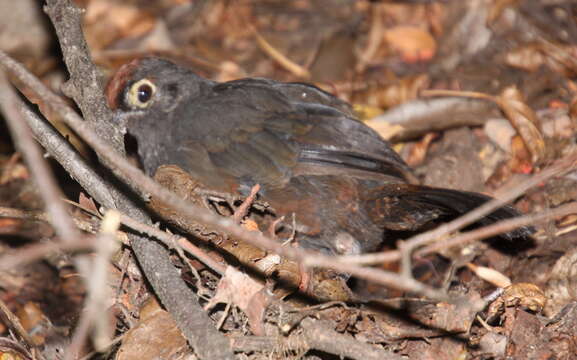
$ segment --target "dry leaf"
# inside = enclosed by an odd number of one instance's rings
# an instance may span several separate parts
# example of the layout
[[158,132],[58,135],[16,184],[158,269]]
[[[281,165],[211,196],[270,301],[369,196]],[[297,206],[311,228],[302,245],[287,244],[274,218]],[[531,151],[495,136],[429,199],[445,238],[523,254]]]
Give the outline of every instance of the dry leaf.
[[530,283],[516,283],[505,288],[503,292],[489,307],[487,311],[487,319],[490,321],[503,313],[506,307],[517,307],[529,310],[536,313],[541,313],[547,302],[547,298],[541,289],[537,285]]
[[504,89],[500,95],[494,98],[495,100],[524,141],[525,145],[530,152],[532,157],[532,163],[536,163],[543,159],[545,152],[545,144],[538,118],[534,112],[525,102],[519,90],[515,86],[511,86]]
[[508,65],[528,71],[536,71],[542,66],[546,66],[556,72],[568,77],[573,77],[577,72],[577,62],[575,59],[575,47],[571,45],[562,45],[540,40],[539,42],[535,42],[523,45],[513,50],[506,54],[505,60]]
[[545,62],[545,58],[543,54],[539,45],[534,43],[532,44],[527,44],[520,47],[512,50],[507,53],[505,57],[505,62],[510,66],[519,68],[528,71],[532,72],[538,70]]
[[391,83],[377,86],[375,87],[371,87],[366,91],[356,95],[356,98],[361,98],[366,104],[385,109],[392,108],[418,98],[419,92],[426,88],[429,84],[429,77],[425,74],[420,74],[422,75],[409,76],[399,79]]
[[411,26],[399,26],[389,29],[384,32],[384,36],[385,40],[390,47],[399,52],[404,60],[410,63],[429,60],[435,55],[437,45],[436,41],[428,31],[419,27]]
[[530,152],[522,138],[518,135],[515,135],[511,141],[511,156],[510,160],[506,165],[512,172],[524,174],[529,174],[532,170],[532,157]]
[[415,167],[422,164],[427,155],[429,147],[433,140],[437,138],[437,133],[428,133],[418,142],[412,146],[408,159],[406,161],[411,167]]
[[251,329],[255,334],[260,335],[263,333],[262,321],[264,316],[264,312],[269,301],[269,297],[263,292],[264,288],[263,284],[252,278],[245,273],[238,270],[231,266],[228,266],[224,276],[220,281],[215,295],[205,307],[206,309],[210,309],[220,303],[233,304],[240,308],[247,316]]
[[504,288],[511,285],[511,281],[508,277],[496,270],[486,267],[482,266],[478,266],[468,262],[467,267],[472,271],[479,277],[484,280],[498,287]]
[[81,191],[79,195],[79,199],[78,202],[80,206],[84,209],[90,210],[94,213],[98,214],[100,212],[99,211],[95,203],[92,198],[88,196],[82,191]]
[[142,360],[165,359],[175,358],[179,354],[188,350],[186,339],[182,335],[171,315],[160,307],[156,301],[151,300],[142,307],[140,321],[137,325],[126,332],[123,342],[116,356],[116,360]]
[[264,285],[249,276],[245,273],[236,269],[232,266],[228,266],[224,276],[218,284],[216,293],[207,306],[207,308],[211,308],[220,303],[231,303],[237,306],[242,310],[246,312],[250,305],[252,297],[264,288]]

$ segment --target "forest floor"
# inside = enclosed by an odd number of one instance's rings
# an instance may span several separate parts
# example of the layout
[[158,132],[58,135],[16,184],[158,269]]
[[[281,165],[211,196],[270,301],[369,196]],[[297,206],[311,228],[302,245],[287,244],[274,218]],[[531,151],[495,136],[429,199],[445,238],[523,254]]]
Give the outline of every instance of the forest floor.
[[[345,285],[316,277],[319,292],[306,299],[292,287],[274,286],[271,272],[298,286],[304,265],[327,266],[309,254],[276,254],[238,239],[234,248],[219,248],[217,239],[236,236],[219,226],[206,237],[191,235],[160,219],[154,229],[139,227],[100,211],[108,205],[75,176],[70,176],[49,148],[45,156],[61,193],[47,198],[43,183],[25,153],[15,145],[18,135],[10,131],[6,120],[14,115],[6,101],[1,103],[0,143],[0,359],[223,359],[227,356],[205,354],[234,352],[237,359],[542,359],[577,359],[577,161],[575,145],[577,124],[577,4],[571,0],[448,0],[444,1],[264,0],[74,0],[81,9],[82,33],[60,31],[73,17],[47,16],[36,0],[0,1],[0,49],[19,61],[64,101],[61,108],[80,110],[88,121],[91,116],[77,96],[75,105],[61,90],[69,75],[84,76],[78,64],[65,63],[82,51],[76,42],[84,34],[92,60],[104,77],[98,88],[124,63],[144,55],[167,57],[209,79],[224,81],[247,77],[264,77],[284,81],[312,83],[351,104],[356,115],[383,136],[412,168],[422,184],[483,193],[509,201],[524,215],[521,221],[537,229],[531,240],[523,244],[483,239],[509,228],[498,223],[492,234],[451,232],[413,249],[413,258],[395,244],[387,244],[371,270],[380,271],[373,277],[360,265],[348,272],[355,276]],[[160,231],[174,267],[202,308],[189,310],[206,314],[225,342],[221,349],[210,335],[194,340],[195,327],[177,312],[182,295],[152,281],[130,237],[136,227],[138,233]],[[10,70],[8,78],[93,168],[103,171],[94,150],[66,120],[67,116]],[[69,243],[49,204],[65,197],[67,218],[73,220],[83,241]],[[258,225],[245,218],[241,228],[259,232]],[[9,86],[0,78],[0,97],[6,99]],[[256,276],[246,263],[256,264],[265,275]],[[275,262],[274,271],[264,269],[267,261]],[[102,245],[113,236],[114,249]],[[408,263],[412,277],[400,270]],[[67,3],[53,0],[48,5]]]

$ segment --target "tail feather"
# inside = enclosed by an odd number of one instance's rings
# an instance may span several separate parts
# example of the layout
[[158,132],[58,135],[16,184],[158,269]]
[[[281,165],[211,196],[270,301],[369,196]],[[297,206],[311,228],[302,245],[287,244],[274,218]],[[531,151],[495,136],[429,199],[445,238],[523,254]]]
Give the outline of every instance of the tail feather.
[[[373,221],[390,230],[405,230],[414,231],[433,221],[447,221],[464,214],[484,204],[493,198],[478,193],[406,184],[394,184],[380,188],[376,191],[371,192],[367,201],[368,211]],[[520,216],[519,212],[511,206],[502,206],[475,223],[479,225],[488,225],[502,220]],[[530,227],[522,227],[499,236],[511,240],[515,238],[527,238],[535,231]]]

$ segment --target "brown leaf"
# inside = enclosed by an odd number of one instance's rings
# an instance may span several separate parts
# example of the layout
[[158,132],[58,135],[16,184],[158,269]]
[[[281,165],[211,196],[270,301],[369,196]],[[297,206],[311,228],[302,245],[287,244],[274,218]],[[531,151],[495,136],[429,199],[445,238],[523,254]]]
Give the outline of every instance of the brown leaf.
[[252,297],[265,287],[264,285],[243,272],[238,270],[231,266],[228,266],[224,276],[219,283],[217,289],[216,293],[207,306],[210,308],[219,303],[231,303],[239,307],[241,310],[246,311],[250,305]]
[[408,158],[407,162],[409,166],[414,167],[422,164],[426,157],[430,146],[433,140],[434,140],[438,137],[436,133],[428,133],[418,142],[412,147]]
[[518,89],[514,85],[504,89],[499,96],[495,97],[495,100],[524,141],[525,145],[531,154],[531,162],[536,163],[543,159],[545,155],[545,142],[541,130],[541,126],[537,117],[533,110],[525,103],[523,97]]
[[435,55],[437,46],[436,41],[430,33],[425,29],[414,26],[398,26],[393,28],[389,29],[384,32],[384,37],[389,46],[400,53],[402,58],[409,63],[429,60]]
[[175,322],[169,313],[161,309],[158,303],[150,301],[145,305],[146,311],[141,311],[141,320],[137,325],[126,332],[123,342],[117,354],[116,360],[138,360],[167,359],[174,358],[180,353],[186,351],[187,347],[186,339],[182,335]]
[[520,47],[512,50],[508,52],[505,56],[505,61],[508,65],[532,72],[537,70],[544,64],[546,60],[541,50],[539,44],[532,43],[534,44],[527,44]]
[[265,289],[264,284],[254,279],[245,273],[236,269],[232,266],[228,266],[224,276],[220,281],[217,287],[217,291],[215,295],[205,307],[209,309],[220,303],[233,304],[239,307],[247,316],[252,331],[256,334],[263,334],[262,322],[264,317],[264,312],[269,301],[269,297],[262,291]]
[[95,213],[98,214],[99,212],[97,207],[95,203],[92,198],[87,196],[84,192],[80,192],[78,201],[82,208],[90,210]]
[[542,290],[537,285],[530,283],[517,283],[506,287],[500,297],[495,300],[489,307],[487,311],[487,319],[490,321],[503,313],[506,307],[517,307],[539,313],[543,310],[547,302],[547,298]]
[[523,45],[507,53],[505,57],[505,61],[508,65],[532,72],[538,70],[541,66],[545,66],[556,72],[568,77],[574,76],[577,72],[577,60],[575,60],[575,47],[572,45],[562,45],[542,40]]

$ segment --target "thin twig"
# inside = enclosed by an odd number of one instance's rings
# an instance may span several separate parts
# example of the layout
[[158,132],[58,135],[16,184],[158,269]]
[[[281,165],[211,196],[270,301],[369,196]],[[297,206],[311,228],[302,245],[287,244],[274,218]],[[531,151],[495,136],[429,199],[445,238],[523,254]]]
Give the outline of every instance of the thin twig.
[[23,340],[25,344],[28,349],[32,349],[36,347],[33,340],[28,333],[24,328],[21,323],[19,319],[8,307],[4,301],[0,298],[0,312],[1,316],[9,327],[17,334],[19,338]]
[[223,275],[226,269],[224,265],[220,264],[211,257],[203,250],[191,243],[185,238],[170,234],[149,225],[141,223],[125,215],[121,215],[121,220],[122,224],[134,230],[154,237],[162,241],[165,245],[170,246],[173,241],[175,241],[187,252],[194,257],[219,274]]
[[67,172],[67,173],[103,205],[109,208],[114,208],[115,200],[121,200],[128,201],[125,195],[117,190],[99,175],[96,172],[62,135],[50,125],[27,107],[23,102],[20,102],[21,111],[25,119],[33,132],[36,139],[43,147]]
[[538,214],[532,214],[506,220],[465,233],[453,237],[440,242],[431,244],[416,252],[415,256],[421,256],[435,252],[455,246],[461,246],[467,243],[484,239],[513,230],[522,226],[526,226],[549,221],[554,219],[572,214],[577,214],[577,202],[572,202],[553,209],[546,210]]
[[375,345],[363,343],[348,335],[336,332],[330,324],[325,320],[320,320],[314,321],[308,317],[301,322],[301,326],[305,331],[304,336],[304,340],[308,347],[337,355],[343,358],[370,360],[401,360],[403,357],[392,352],[380,348]]
[[6,121],[12,135],[12,139],[16,145],[26,162],[50,217],[50,221],[58,234],[61,240],[66,243],[73,243],[81,236],[71,220],[65,207],[61,200],[63,196],[38,146],[35,142],[31,132],[18,109],[17,96],[11,85],[7,81],[5,74],[1,71],[0,76],[0,103]]
[[442,96],[459,97],[463,97],[475,99],[479,99],[491,101],[498,103],[497,97],[484,93],[480,92],[470,91],[450,90],[438,89],[429,89],[427,90],[423,90],[420,92],[420,96],[425,97],[437,97]]
[[251,24],[250,28],[254,35],[260,48],[275,61],[282,67],[296,76],[305,79],[310,79],[311,75],[309,71],[305,68],[297,64],[288,58],[278,50],[275,48],[263,37],[258,32]]
[[47,212],[35,210],[24,210],[6,207],[0,207],[0,217],[3,217],[19,219],[24,219],[38,221],[49,222],[49,218],[46,213]]
[[84,267],[82,263],[80,269],[83,274],[90,274],[87,279],[88,297],[70,344],[66,350],[65,356],[64,360],[74,360],[80,352],[85,340],[88,336],[90,330],[94,325],[94,331],[93,342],[97,350],[103,351],[110,342],[111,334],[107,316],[101,316],[107,313],[107,299],[109,298],[108,277],[108,268],[109,260],[115,249],[115,240],[114,236],[120,224],[120,214],[114,210],[109,210],[105,215],[101,225],[101,231],[97,240],[97,244],[96,255],[90,267]]
[[233,218],[236,223],[240,223],[247,214],[250,208],[253,204],[255,200],[260,189],[260,184],[255,184],[252,188],[250,194],[234,212]]
[[10,251],[0,257],[0,271],[12,269],[16,267],[25,265],[46,257],[51,254],[63,251],[73,252],[77,252],[94,250],[96,244],[93,237],[84,236],[75,242],[70,244],[66,244],[59,242],[47,242],[39,243],[20,248],[16,251]]
[[[92,237],[89,238],[85,237],[82,240],[74,244],[60,244],[51,242],[36,244],[20,249],[16,252],[0,256],[0,271],[20,266],[37,260],[45,257],[52,253],[59,251],[74,251],[93,250],[96,243]],[[190,242],[186,238],[167,233],[157,228],[137,221],[126,215],[121,214],[121,223],[129,228],[134,230],[140,233],[149,235],[161,241],[168,247],[175,241],[189,254],[203,263],[218,274],[223,275],[225,270],[225,266],[217,262],[204,251]],[[48,222],[48,217],[46,213],[42,211],[28,211],[17,209],[4,207],[0,207],[0,217],[14,218]],[[78,225],[79,221],[74,218],[74,222]]]

